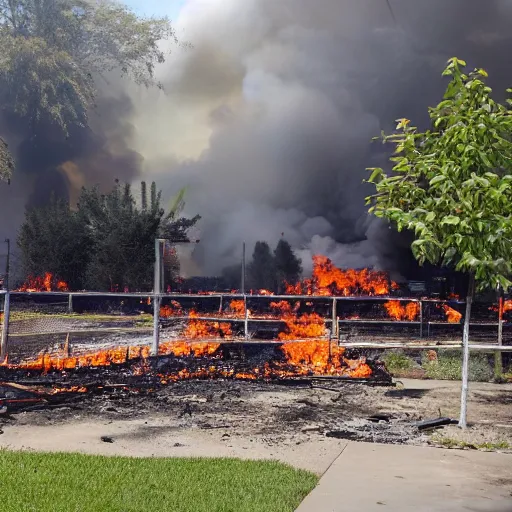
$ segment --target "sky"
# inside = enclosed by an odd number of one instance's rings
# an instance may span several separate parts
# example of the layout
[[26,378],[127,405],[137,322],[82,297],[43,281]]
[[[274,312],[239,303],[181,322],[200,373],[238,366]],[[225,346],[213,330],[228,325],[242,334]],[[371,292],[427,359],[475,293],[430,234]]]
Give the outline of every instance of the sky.
[[133,9],[138,13],[145,15],[151,15],[162,16],[167,15],[172,20],[176,20],[180,11],[186,0],[124,0],[124,3]]

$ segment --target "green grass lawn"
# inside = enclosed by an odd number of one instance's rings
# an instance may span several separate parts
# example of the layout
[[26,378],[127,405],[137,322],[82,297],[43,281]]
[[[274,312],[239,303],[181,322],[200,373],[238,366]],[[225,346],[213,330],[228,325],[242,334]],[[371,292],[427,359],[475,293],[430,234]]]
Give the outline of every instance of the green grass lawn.
[[0,511],[5,512],[236,512],[292,512],[317,483],[318,479],[314,474],[294,469],[276,462],[262,462],[225,459],[146,459],[90,456],[75,454],[47,454],[0,451]]

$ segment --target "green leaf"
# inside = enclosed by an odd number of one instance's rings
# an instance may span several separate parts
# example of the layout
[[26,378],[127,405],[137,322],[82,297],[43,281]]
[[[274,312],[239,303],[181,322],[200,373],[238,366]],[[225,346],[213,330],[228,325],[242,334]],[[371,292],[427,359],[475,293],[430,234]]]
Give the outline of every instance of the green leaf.
[[492,166],[492,165],[489,159],[485,153],[483,152],[479,152],[480,157],[484,164],[490,167]]
[[457,225],[461,222],[460,221],[459,217],[453,216],[447,216],[441,221],[441,225]]
[[374,182],[384,174],[383,169],[379,168],[369,168],[368,170],[373,172],[368,180],[369,183],[376,183]]
[[431,222],[435,220],[436,216],[435,212],[429,212],[426,217],[426,221],[429,222]]
[[442,182],[446,180],[447,179],[445,175],[438,175],[432,179],[429,184],[432,186]]

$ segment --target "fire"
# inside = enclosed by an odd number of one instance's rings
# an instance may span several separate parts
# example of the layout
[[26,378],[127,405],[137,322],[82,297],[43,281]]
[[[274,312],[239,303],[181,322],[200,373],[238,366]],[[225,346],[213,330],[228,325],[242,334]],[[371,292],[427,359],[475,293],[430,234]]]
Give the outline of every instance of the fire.
[[298,340],[312,338],[320,338],[325,337],[326,333],[325,322],[321,316],[315,313],[307,313],[299,316],[295,315],[301,304],[298,301],[293,307],[289,302],[283,301],[279,302],[273,302],[270,304],[271,308],[280,312],[282,319],[286,325],[286,332],[279,333],[279,340]]
[[181,342],[167,342],[160,345],[159,350],[159,355],[169,355],[173,354],[177,357],[189,356],[198,357],[212,356],[220,347],[220,343],[202,342],[193,343],[187,342]]
[[[234,370],[220,370],[213,365],[194,371],[184,369],[170,375],[161,375],[161,382],[164,383],[193,378],[212,378],[216,377],[255,380],[259,378],[268,378],[277,377],[281,378],[310,375],[332,375],[356,378],[368,378],[372,373],[364,358],[352,360],[345,357],[345,350],[325,340],[315,340],[306,342],[286,342],[280,347],[285,360],[265,364],[263,368],[256,368],[252,371],[238,372]],[[151,367],[145,362],[150,353],[150,348],[146,346],[132,347],[119,347],[74,357],[54,356],[46,353],[40,354],[34,361],[25,361],[18,365],[4,364],[10,368],[47,373],[54,371],[68,371],[88,367],[105,367],[130,363],[130,361],[143,361],[132,366],[134,375],[141,375],[150,371]],[[170,341],[160,344],[159,355],[166,356],[204,358],[216,359],[220,344],[211,342]],[[88,392],[86,387],[74,387],[72,388],[55,388],[54,393],[66,392],[83,393]]]
[[232,335],[231,323],[225,323],[201,321],[196,319],[199,315],[197,312],[192,311],[189,315],[189,323],[183,333],[184,337],[193,339],[206,338],[224,338]]
[[512,300],[505,300],[503,304],[503,312],[507,312],[512,310]]
[[295,285],[287,285],[286,289],[286,293],[292,295],[292,294],[324,296],[356,296],[360,295],[377,296],[389,295],[390,291],[398,288],[398,284],[390,281],[388,274],[384,272],[373,271],[368,269],[358,270],[351,269],[345,270],[340,269],[333,265],[332,261],[326,257],[317,255],[313,257],[313,277]]
[[344,357],[345,349],[332,344],[328,341],[313,341],[309,342],[302,342],[286,343],[281,347],[287,359],[287,364],[293,367],[295,373],[301,375],[315,374],[320,375],[328,375],[349,376],[353,378],[365,378],[370,376],[372,372],[365,359],[353,360],[349,360]]
[[241,317],[242,319],[245,315],[245,305],[244,300],[232,300],[230,303],[229,308],[229,312],[233,314],[231,315],[237,318]]
[[[150,356],[150,346],[128,346],[103,350],[88,354],[69,357],[59,355],[55,356],[45,353],[40,354],[35,360],[22,362],[18,365],[10,365],[7,361],[1,366],[31,371],[41,371],[45,373],[53,371],[75,370],[79,368],[96,367],[105,367],[125,364],[133,360],[146,359]],[[190,356],[195,357],[201,357],[210,356],[218,350],[220,344],[207,342],[181,342],[171,341],[160,344],[159,355],[174,355],[178,357]]]
[[407,321],[412,321],[416,320],[420,312],[420,305],[415,302],[409,302],[404,306],[402,302],[398,301],[390,301],[383,304],[387,312],[388,316],[395,320],[400,321],[409,320]]
[[166,305],[161,307],[160,310],[160,317],[163,318],[168,318],[178,316],[183,316],[183,311],[182,307],[179,302],[173,300],[172,302],[171,300],[171,305]]
[[256,293],[257,295],[266,296],[270,296],[274,295],[274,293],[268,290],[264,289],[259,289],[261,290],[257,290]]
[[44,276],[40,277],[35,277],[29,276],[26,282],[20,287],[18,291],[25,292],[49,292],[56,291],[65,292],[70,290],[67,283],[61,280],[56,279],[54,275],[50,272],[46,272]]
[[462,314],[445,304],[443,307],[445,313],[447,318],[447,321],[454,324],[459,323],[462,318]]

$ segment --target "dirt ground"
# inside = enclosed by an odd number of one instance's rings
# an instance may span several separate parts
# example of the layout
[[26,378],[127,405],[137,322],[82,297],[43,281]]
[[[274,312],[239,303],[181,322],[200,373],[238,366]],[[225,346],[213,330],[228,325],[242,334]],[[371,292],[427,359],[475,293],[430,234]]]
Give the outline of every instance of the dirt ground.
[[220,456],[275,459],[319,473],[326,471],[348,440],[394,444],[460,446],[498,450],[512,453],[512,386],[478,383],[471,384],[469,411],[470,430],[462,432],[454,425],[432,432],[419,431],[415,422],[442,416],[458,418],[460,387],[459,382],[406,380],[397,383],[397,387],[372,387],[368,385],[317,381],[313,386],[287,386],[271,384],[217,380],[213,381],[184,381],[166,386],[156,391],[141,393],[122,389],[104,394],[78,396],[59,407],[0,415],[1,432],[0,447],[54,451],[76,451],[100,454],[118,454],[134,456]]

